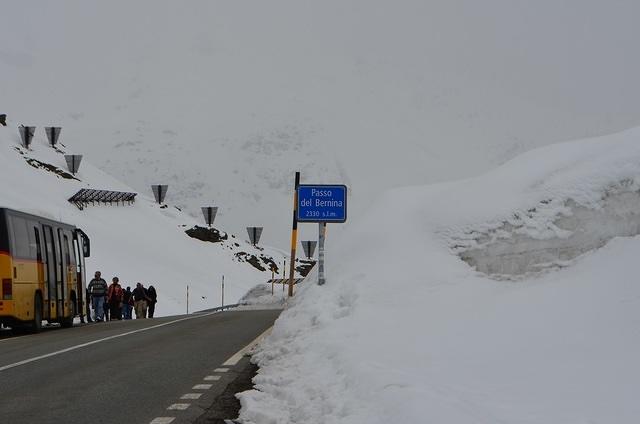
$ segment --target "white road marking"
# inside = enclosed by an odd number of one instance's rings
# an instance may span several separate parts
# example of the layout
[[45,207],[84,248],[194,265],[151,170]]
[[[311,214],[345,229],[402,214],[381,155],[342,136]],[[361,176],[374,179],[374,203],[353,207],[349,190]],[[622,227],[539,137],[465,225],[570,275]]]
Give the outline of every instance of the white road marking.
[[127,336],[133,334],[150,330],[188,320],[209,316],[219,312],[212,312],[205,314],[192,316],[156,325],[149,327],[107,337],[89,342],[73,346],[60,350],[28,359],[0,367],[0,372],[16,367],[47,358],[58,355],[106,341]]
[[169,424],[175,420],[175,417],[156,417],[149,423],[152,424]]
[[188,409],[191,404],[187,403],[175,403],[177,404],[173,404],[168,407],[167,410],[184,410]]
[[192,387],[193,390],[209,390],[212,386],[212,384],[199,384]]
[[202,395],[202,393],[188,393],[184,395],[179,399],[186,400],[195,400],[199,399]]
[[212,372],[225,373],[229,371],[229,369],[227,368],[217,368]]
[[206,381],[216,381],[220,380],[221,376],[217,376],[211,375],[204,377],[205,382]]
[[255,339],[250,343],[235,354],[222,364],[224,366],[234,366],[241,360],[244,355],[252,349],[266,337],[272,330],[274,326],[271,326]]

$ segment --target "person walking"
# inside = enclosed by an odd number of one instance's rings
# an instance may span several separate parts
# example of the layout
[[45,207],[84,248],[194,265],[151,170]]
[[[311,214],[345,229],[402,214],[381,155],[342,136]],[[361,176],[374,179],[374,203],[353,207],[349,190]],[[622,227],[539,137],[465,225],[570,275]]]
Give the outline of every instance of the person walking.
[[94,275],[94,279],[91,280],[88,286],[88,290],[91,296],[95,317],[95,322],[102,322],[104,319],[104,311],[105,297],[107,293],[107,284],[105,280],[101,278],[101,271],[96,271]]
[[141,319],[146,318],[147,313],[148,297],[147,291],[142,284],[138,282],[135,289],[132,292],[134,300],[135,311],[136,315],[136,319]]
[[115,319],[120,320],[122,319],[121,315],[121,311],[123,299],[123,292],[121,287],[119,284],[119,277],[113,277],[112,282],[108,289],[108,295],[107,297],[109,305],[110,311],[110,316],[111,320]]
[[86,302],[85,300],[86,311],[87,323],[92,323],[93,321],[91,315],[91,295],[89,290],[88,287],[85,290]]
[[153,318],[155,309],[155,305],[157,302],[157,295],[156,290],[151,284],[147,290],[147,291],[149,299],[148,304],[148,316],[149,318]]
[[132,292],[130,287],[129,285],[123,293],[123,317],[125,320],[132,319],[132,310],[134,302],[133,301],[133,297]]

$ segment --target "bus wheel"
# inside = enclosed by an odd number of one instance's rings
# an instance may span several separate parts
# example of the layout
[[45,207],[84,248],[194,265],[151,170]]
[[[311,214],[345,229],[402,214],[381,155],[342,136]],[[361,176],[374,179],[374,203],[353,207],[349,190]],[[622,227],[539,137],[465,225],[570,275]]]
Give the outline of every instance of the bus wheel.
[[72,295],[71,299],[72,307],[72,311],[70,316],[69,317],[65,317],[61,322],[61,326],[65,328],[69,328],[73,326],[73,322],[74,318],[77,314],[77,305],[76,300],[74,295]]
[[39,293],[36,293],[34,297],[34,319],[30,326],[31,332],[36,333],[40,332],[42,328],[42,299]]

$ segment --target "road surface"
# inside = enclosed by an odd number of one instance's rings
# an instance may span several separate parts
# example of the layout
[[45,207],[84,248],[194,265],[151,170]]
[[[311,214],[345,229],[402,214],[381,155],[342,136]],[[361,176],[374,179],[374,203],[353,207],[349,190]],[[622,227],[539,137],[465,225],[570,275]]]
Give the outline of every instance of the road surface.
[[271,326],[279,314],[279,310],[233,311],[141,320],[116,321],[78,326],[70,329],[54,329],[38,334],[0,339],[0,422],[13,424],[24,423],[134,423],[173,424],[194,422],[233,379],[235,370],[228,360]]

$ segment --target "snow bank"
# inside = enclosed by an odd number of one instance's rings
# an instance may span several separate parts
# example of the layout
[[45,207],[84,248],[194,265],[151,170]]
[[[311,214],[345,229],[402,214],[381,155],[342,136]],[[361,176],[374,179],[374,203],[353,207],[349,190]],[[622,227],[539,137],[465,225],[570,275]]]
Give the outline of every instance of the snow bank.
[[[640,177],[640,130],[636,129],[612,136],[556,145],[528,153],[479,178],[427,187],[409,187],[385,193],[366,217],[355,218],[341,244],[328,246],[328,285],[307,285],[277,321],[273,332],[253,359],[262,367],[255,380],[256,389],[239,395],[242,404],[241,417],[247,423],[465,423],[636,423],[640,410],[635,394],[640,391],[640,368],[635,363],[640,353],[640,287],[637,283],[640,237],[614,238],[618,229],[606,230],[601,222],[591,226],[595,213],[603,208],[624,220],[634,215]],[[515,282],[496,281],[473,269],[458,256],[460,252],[485,249],[510,238],[555,241],[571,239],[572,234],[582,234],[591,250],[572,260],[570,266],[551,272],[531,274]],[[558,221],[574,216],[574,227],[560,228]],[[612,193],[629,201],[606,204]],[[524,248],[518,255],[531,254]]]

